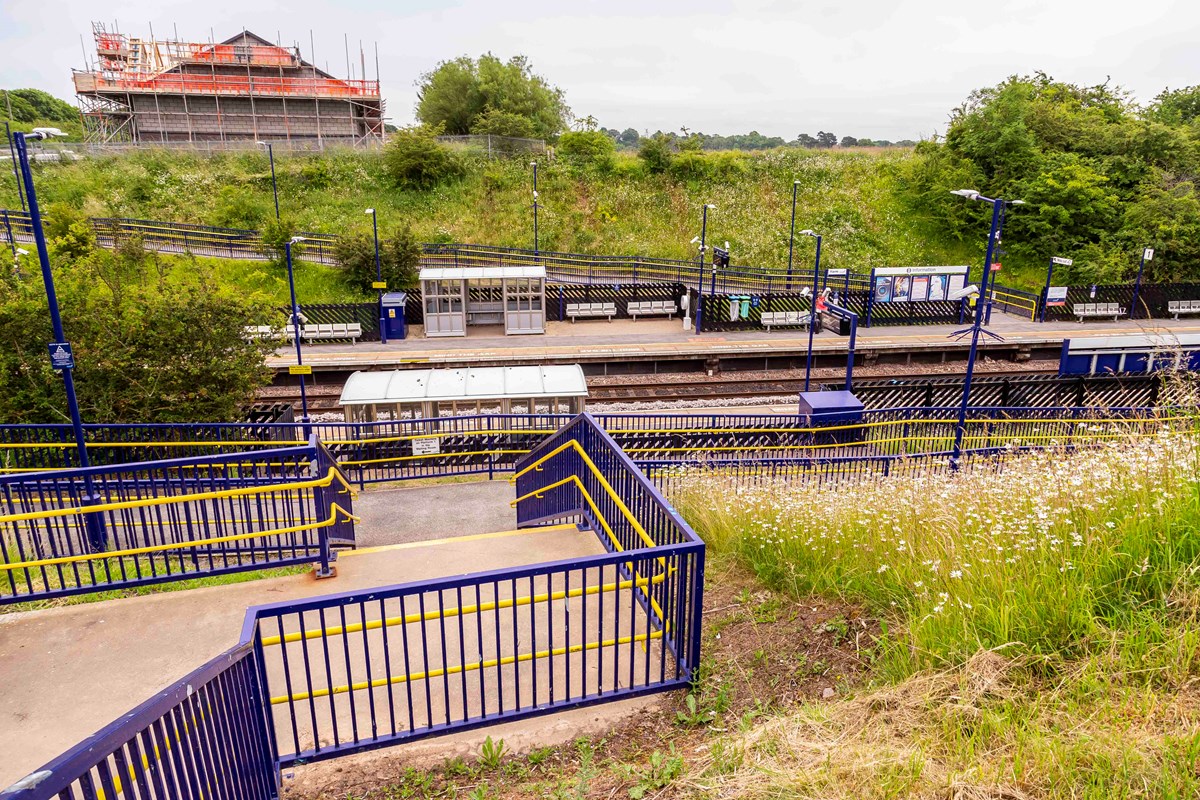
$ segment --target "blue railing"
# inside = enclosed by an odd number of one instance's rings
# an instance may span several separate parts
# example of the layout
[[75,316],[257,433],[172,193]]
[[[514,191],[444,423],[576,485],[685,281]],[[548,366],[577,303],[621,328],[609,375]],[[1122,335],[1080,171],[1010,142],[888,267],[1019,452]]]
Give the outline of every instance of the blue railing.
[[152,462],[0,476],[0,604],[132,587],[263,568],[317,562],[321,572],[328,572],[332,547],[354,545],[351,491],[328,453],[318,445]]
[[[399,742],[687,686],[699,666],[704,545],[614,441],[587,416],[579,416],[521,461],[514,482],[535,494],[514,500],[526,525],[535,517],[569,524],[536,527],[534,536],[569,537],[582,556],[560,561],[259,606],[248,610],[240,643],[4,792],[4,800],[219,797],[229,800],[271,800],[279,795],[279,767],[372,749]],[[578,494],[561,493],[549,484],[572,479]]]

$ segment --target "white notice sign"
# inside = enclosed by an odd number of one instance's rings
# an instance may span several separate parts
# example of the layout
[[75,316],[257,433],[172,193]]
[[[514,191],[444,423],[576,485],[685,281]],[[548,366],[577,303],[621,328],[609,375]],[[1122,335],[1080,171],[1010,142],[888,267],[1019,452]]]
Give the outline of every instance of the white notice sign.
[[413,455],[423,456],[440,454],[440,438],[423,438],[412,440],[412,445]]

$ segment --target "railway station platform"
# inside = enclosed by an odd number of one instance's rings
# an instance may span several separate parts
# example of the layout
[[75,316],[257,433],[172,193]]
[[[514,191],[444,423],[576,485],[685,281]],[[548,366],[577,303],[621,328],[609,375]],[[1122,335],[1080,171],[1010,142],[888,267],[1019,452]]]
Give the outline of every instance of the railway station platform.
[[[473,328],[469,337],[425,339],[418,325],[405,340],[381,343],[307,345],[303,349],[304,364],[311,365],[315,373],[404,368],[409,365],[449,367],[578,363],[590,374],[772,368],[802,365],[808,349],[808,334],[803,330],[696,333],[683,330],[679,320],[548,322],[546,336],[506,337],[500,328]],[[996,312],[988,329],[1004,339],[981,338],[980,350],[996,360],[1057,359],[1064,338],[1139,333],[1200,333],[1200,323],[1194,320],[1151,320],[1075,323],[1061,322],[1039,323]],[[856,346],[860,363],[932,364],[964,357],[971,343],[968,335],[956,340],[947,337],[965,325],[948,325],[859,327]],[[815,335],[813,349],[821,366],[834,366],[847,352],[848,338],[827,331]],[[284,371],[296,361],[292,348],[282,348],[267,361],[269,366]]]
[[[238,641],[247,607],[453,575],[469,571],[514,568],[531,564],[596,555],[605,552],[595,534],[570,524],[362,548],[341,554],[335,579],[317,581],[309,573],[217,586],[0,615],[0,657],[8,677],[0,685],[0,788],[11,784],[106,725]],[[623,713],[620,706],[579,711],[583,718]],[[526,727],[534,743],[544,722],[535,719],[511,724]],[[86,696],[62,688],[92,686]]]

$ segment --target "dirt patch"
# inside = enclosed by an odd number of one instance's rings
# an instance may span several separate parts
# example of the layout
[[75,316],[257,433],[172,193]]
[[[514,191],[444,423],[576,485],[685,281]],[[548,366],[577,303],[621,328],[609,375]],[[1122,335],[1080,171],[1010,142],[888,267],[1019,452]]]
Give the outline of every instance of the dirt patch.
[[599,713],[608,706],[597,706],[589,716],[569,712],[533,720],[542,738],[521,736],[486,745],[482,731],[471,745],[438,739],[298,768],[285,779],[284,800],[310,800],[339,798],[478,797],[485,798],[661,796],[685,789],[674,780],[688,764],[711,759],[708,746],[714,733],[751,728],[802,703],[831,700],[864,680],[869,667],[869,652],[879,633],[878,623],[853,606],[812,597],[797,601],[764,589],[744,571],[710,570],[706,586],[702,672],[695,692],[679,692],[630,703],[612,713]]

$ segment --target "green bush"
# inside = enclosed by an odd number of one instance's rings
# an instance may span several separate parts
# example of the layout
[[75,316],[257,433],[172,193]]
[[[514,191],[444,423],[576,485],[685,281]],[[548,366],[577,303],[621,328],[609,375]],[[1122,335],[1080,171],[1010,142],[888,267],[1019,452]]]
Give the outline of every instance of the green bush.
[[460,157],[437,140],[438,130],[425,127],[410,127],[399,131],[391,136],[385,150],[384,159],[386,172],[397,187],[403,189],[427,190],[465,175],[465,167]]
[[568,160],[582,165],[608,169],[612,167],[616,147],[614,141],[602,131],[573,131],[565,133],[560,137],[557,147],[558,154]]
[[[420,244],[409,225],[402,225],[394,230],[380,236],[379,249],[380,271],[389,291],[411,288],[415,285],[421,252]],[[351,284],[364,291],[373,291],[372,284],[376,279],[375,247],[373,233],[355,232],[341,236],[338,240],[334,252],[338,264]]]
[[489,108],[475,118],[471,128],[471,134],[501,136],[520,138],[533,138],[535,134],[533,123],[526,117],[513,113],[494,108]]
[[674,155],[671,139],[663,134],[655,134],[654,136],[642,139],[638,155],[645,165],[648,172],[652,174],[660,174],[665,172],[670,168]]

